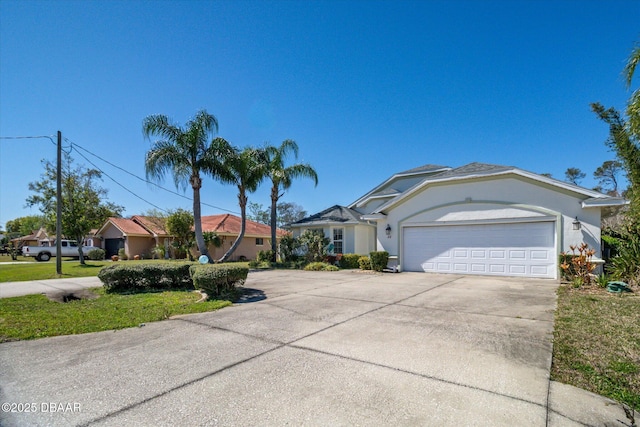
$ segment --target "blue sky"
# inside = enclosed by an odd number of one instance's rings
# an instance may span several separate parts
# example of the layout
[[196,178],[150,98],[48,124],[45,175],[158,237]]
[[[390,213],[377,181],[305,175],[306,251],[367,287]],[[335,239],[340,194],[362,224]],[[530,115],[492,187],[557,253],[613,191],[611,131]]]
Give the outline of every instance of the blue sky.
[[[282,200],[298,203],[311,214],[334,204],[348,204],[394,173],[429,163],[456,167],[474,161],[514,166],[563,179],[567,167],[578,167],[588,174],[582,185],[593,187],[592,173],[603,161],[614,158],[604,145],[608,128],[589,110],[591,101],[622,109],[629,95],[620,73],[635,42],[640,41],[640,1],[482,1],[187,1],[31,1],[1,0],[0,5],[0,136],[54,135],[60,129],[64,137],[135,175],[144,177],[144,157],[151,144],[141,134],[141,121],[150,114],[164,113],[182,125],[203,107],[219,119],[219,135],[240,147],[294,138],[300,148],[300,160],[312,164],[320,175],[317,188],[309,181],[297,180]],[[16,217],[40,213],[36,208],[24,208],[29,183],[42,174],[41,159],[55,160],[55,146],[48,140],[1,140],[0,145],[0,225]],[[192,203],[144,183],[95,158],[87,157],[130,191],[165,209],[190,208]],[[206,179],[201,198],[207,204],[238,212],[235,188]],[[109,200],[124,206],[126,217],[154,208],[105,177],[101,185],[109,190]],[[268,206],[270,189],[266,183],[248,200]],[[203,215],[224,212],[204,205]],[[72,154],[78,163],[90,166],[75,150]],[[175,191],[171,176],[162,185]]]

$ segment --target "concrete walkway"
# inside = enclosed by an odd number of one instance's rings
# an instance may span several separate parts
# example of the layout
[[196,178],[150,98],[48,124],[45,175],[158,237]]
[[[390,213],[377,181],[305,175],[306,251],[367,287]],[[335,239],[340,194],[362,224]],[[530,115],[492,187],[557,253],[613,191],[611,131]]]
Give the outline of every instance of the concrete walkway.
[[32,294],[37,294],[64,291],[74,291],[89,288],[102,286],[101,281],[96,277],[83,277],[79,278],[74,278],[52,279],[34,281],[10,282],[0,283],[0,298],[20,296]]
[[378,275],[347,272],[268,271],[249,274],[244,302],[216,312],[179,317],[126,330],[0,344],[0,401],[16,403],[15,412],[1,412],[0,425],[23,426],[41,425],[170,426],[219,425],[223,426],[272,425],[566,426],[620,426],[628,422],[620,406],[597,395],[549,380],[556,283],[552,281],[407,273]]

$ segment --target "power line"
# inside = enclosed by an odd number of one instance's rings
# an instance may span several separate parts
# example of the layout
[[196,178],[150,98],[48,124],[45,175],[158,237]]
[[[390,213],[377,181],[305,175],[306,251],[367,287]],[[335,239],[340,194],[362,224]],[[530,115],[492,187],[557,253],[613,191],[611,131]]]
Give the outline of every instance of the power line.
[[[141,181],[154,186],[172,194],[183,198],[190,201],[194,201],[192,198],[168,189],[146,179],[140,177],[117,165],[88,150],[75,142],[74,142],[65,137],[65,139],[72,147],[74,146],[79,149],[84,151],[89,154],[117,169]],[[158,207],[152,203],[145,200],[128,189],[107,174],[78,151],[80,155],[97,169],[108,177],[121,187],[136,197],[165,212],[167,211]],[[215,209],[239,215],[241,213],[223,208],[203,202],[201,204]]]
[[[51,135],[42,135],[40,136],[0,136],[0,139],[12,140],[25,139],[43,139],[41,138],[49,139],[51,143],[55,146],[57,146],[57,144],[54,140],[55,136]],[[70,148],[73,146],[69,145],[68,147],[62,147],[65,148]],[[70,154],[70,150],[69,152],[65,152],[65,153]]]
[[110,179],[116,184],[137,198],[154,207],[158,209],[163,212],[168,213],[168,211],[137,195],[113,178],[108,174],[102,170],[81,153],[79,151],[78,154],[93,166],[101,173],[108,177]]

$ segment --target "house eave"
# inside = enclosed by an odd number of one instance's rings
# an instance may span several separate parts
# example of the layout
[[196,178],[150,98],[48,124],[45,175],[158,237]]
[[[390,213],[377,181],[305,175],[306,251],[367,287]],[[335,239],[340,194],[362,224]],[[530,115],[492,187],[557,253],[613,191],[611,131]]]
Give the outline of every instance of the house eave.
[[360,218],[366,221],[378,221],[386,218],[388,216],[382,213],[373,213],[375,214],[370,214],[364,215]]
[[515,168],[500,171],[483,173],[476,173],[465,175],[440,178],[428,179],[420,183],[393,199],[377,208],[373,213],[382,213],[393,207],[427,187],[434,184],[445,184],[463,181],[470,181],[485,178],[499,177],[513,175],[539,182],[566,191],[589,197],[592,199],[606,199],[607,197],[598,192],[567,183]]
[[616,207],[628,205],[630,204],[630,201],[623,198],[613,197],[608,198],[592,198],[581,201],[582,208],[586,209],[591,208]]
[[[372,195],[388,184],[399,178],[405,178],[413,176],[426,175],[433,175],[450,170],[450,167],[441,167],[441,168],[425,171],[424,170],[420,171],[411,172],[397,173],[393,175],[370,191],[366,193],[366,194],[347,206],[352,209],[355,207],[359,207],[364,204],[369,200],[367,199],[373,199]],[[399,193],[395,195],[391,195],[391,197],[397,197],[398,195],[404,193]]]

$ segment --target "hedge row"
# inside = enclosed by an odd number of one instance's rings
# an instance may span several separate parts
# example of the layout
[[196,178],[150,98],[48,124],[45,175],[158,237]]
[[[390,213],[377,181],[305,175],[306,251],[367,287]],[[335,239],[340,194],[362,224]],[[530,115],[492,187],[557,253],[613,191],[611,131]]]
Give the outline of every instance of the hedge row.
[[189,268],[192,264],[180,263],[169,263],[165,264],[116,264],[102,268],[98,275],[104,286],[107,292],[137,292],[154,291],[176,289],[184,289],[192,286],[192,282],[189,274]]
[[152,291],[192,289],[201,289],[210,297],[216,297],[229,294],[237,286],[241,286],[247,278],[248,268],[229,264],[211,265],[203,265],[188,263],[169,263],[165,264],[115,264],[101,269],[98,276],[107,292],[131,293]]

